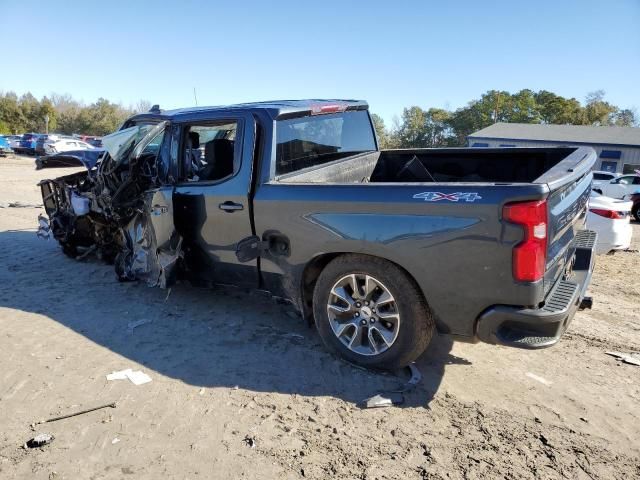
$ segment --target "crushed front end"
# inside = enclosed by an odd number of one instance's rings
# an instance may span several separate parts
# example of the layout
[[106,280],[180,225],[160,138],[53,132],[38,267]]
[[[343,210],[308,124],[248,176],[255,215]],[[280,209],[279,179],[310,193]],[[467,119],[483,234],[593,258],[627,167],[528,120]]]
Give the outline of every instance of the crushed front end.
[[[157,162],[166,122],[154,125],[134,126],[117,132],[103,139],[106,151],[96,164],[84,171],[52,179],[43,180],[39,184],[47,217],[40,215],[38,234],[41,238],[54,237],[60,244],[64,253],[72,258],[81,259],[92,254],[110,264],[114,264],[118,279],[122,281],[142,279],[151,285],[166,286],[181,255],[180,249],[181,241],[172,229],[168,234],[171,241],[168,249],[159,250],[152,218],[153,189],[162,185],[157,173]],[[159,232],[161,236],[168,236],[166,232]]]

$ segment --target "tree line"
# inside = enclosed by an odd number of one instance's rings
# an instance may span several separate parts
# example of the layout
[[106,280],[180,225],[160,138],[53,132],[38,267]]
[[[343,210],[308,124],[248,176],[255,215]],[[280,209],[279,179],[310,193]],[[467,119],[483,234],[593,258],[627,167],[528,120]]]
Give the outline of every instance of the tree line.
[[76,133],[99,136],[105,135],[114,131],[130,116],[134,113],[148,111],[152,105],[146,101],[140,101],[134,106],[125,107],[102,98],[91,104],[85,104],[74,99],[68,94],[63,95],[55,94],[38,99],[29,93],[19,96],[13,92],[0,93],[0,134],[12,134],[32,132],[37,133],[45,132],[48,118],[48,131],[65,134],[71,134]]
[[[380,115],[372,114],[374,125],[382,148],[408,148],[458,146],[465,145],[467,135],[498,122],[617,126],[637,126],[639,119],[635,111],[616,106],[606,101],[604,91],[598,91],[588,94],[583,104],[574,98],[566,98],[545,90],[536,92],[528,89],[524,89],[512,94],[506,91],[490,90],[461,108],[454,110],[413,106],[404,109],[400,118],[395,118],[391,126],[387,127]],[[9,134],[31,132],[44,132],[47,117],[49,132],[68,134],[76,133],[101,136],[115,131],[127,117],[135,113],[148,111],[151,105],[149,101],[140,101],[134,106],[125,107],[102,98],[88,105],[73,99],[70,95],[54,94],[37,99],[30,92],[20,96],[13,92],[0,93],[0,134]]]
[[454,111],[438,108],[424,109],[418,106],[404,108],[401,118],[395,118],[392,126],[388,128],[380,116],[373,114],[372,118],[382,148],[412,148],[462,146],[466,144],[466,136],[497,122],[607,126],[638,126],[639,117],[634,110],[615,106],[605,100],[605,92],[601,90],[588,94],[583,104],[574,98],[566,98],[549,91],[543,90],[536,92],[526,88],[515,93],[504,91],[491,90],[481,95],[479,99],[473,100],[465,106]]

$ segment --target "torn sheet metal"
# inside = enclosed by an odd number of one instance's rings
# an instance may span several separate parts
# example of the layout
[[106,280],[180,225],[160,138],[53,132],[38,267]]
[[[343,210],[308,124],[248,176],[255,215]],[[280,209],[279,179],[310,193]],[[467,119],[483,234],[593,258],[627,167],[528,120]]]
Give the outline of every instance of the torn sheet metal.
[[84,167],[89,170],[95,167],[103,155],[106,150],[97,148],[89,150],[76,150],[63,152],[39,157],[35,160],[36,166],[36,170],[55,168]]
[[46,240],[50,239],[51,233],[51,229],[49,224],[49,220],[43,215],[41,213],[38,217],[38,229],[36,233],[37,237]]
[[148,285],[166,288],[174,282],[177,263],[182,254],[182,239],[175,231],[173,223],[173,214],[171,198],[171,190],[158,190],[147,192],[143,211],[134,216],[124,231],[126,242],[125,250],[120,253],[117,263],[118,276],[123,280],[144,280]]

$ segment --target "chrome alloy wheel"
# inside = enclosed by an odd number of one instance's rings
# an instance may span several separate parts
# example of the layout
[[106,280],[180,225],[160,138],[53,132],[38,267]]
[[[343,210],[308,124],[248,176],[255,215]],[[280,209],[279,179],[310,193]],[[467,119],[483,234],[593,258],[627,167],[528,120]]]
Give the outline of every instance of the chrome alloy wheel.
[[384,284],[372,276],[361,273],[345,275],[335,283],[331,290],[327,306],[328,318],[334,334],[345,346],[355,353],[363,355],[378,355],[389,349],[397,338],[400,326],[400,316],[397,304],[393,296]]

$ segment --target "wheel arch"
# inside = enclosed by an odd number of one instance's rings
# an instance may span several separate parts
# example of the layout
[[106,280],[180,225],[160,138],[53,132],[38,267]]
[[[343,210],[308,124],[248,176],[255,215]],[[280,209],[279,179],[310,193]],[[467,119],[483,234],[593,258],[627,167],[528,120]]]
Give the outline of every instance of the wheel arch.
[[319,276],[322,271],[332,260],[341,256],[348,255],[357,255],[365,257],[377,258],[388,262],[399,268],[416,287],[428,308],[430,308],[426,295],[414,276],[405,268],[396,262],[383,256],[367,254],[359,252],[344,251],[342,252],[332,252],[319,254],[312,258],[305,266],[302,273],[300,285],[302,312],[305,319],[312,324],[313,320],[313,292]]

